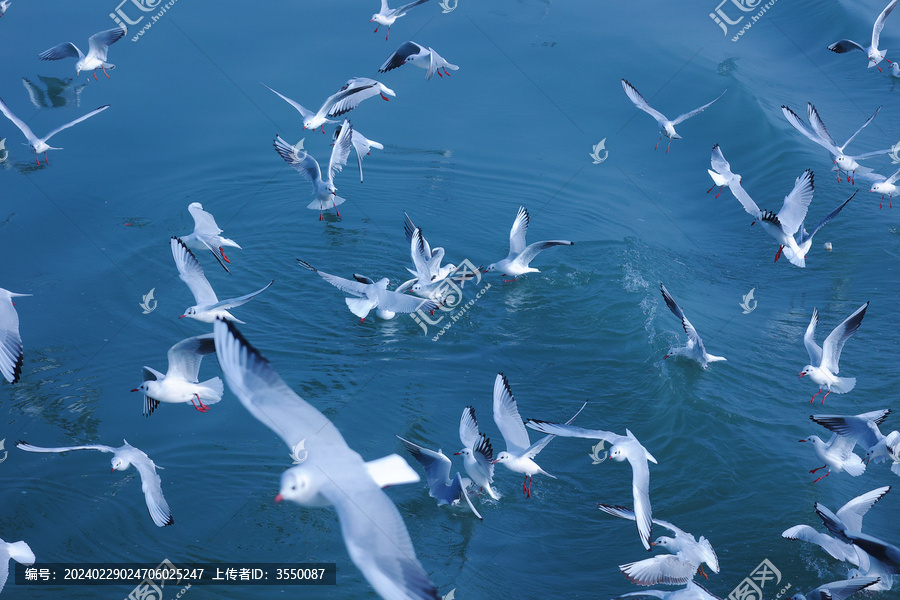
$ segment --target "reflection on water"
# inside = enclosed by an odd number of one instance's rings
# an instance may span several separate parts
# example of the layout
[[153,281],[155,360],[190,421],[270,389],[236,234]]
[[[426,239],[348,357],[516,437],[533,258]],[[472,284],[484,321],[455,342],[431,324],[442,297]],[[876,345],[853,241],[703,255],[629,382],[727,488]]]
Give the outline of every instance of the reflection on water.
[[73,85],[74,78],[60,79],[56,77],[50,77],[38,76],[39,86],[23,76],[22,81],[33,105],[38,108],[56,108],[66,106],[80,107],[80,93],[89,84],[85,83]]

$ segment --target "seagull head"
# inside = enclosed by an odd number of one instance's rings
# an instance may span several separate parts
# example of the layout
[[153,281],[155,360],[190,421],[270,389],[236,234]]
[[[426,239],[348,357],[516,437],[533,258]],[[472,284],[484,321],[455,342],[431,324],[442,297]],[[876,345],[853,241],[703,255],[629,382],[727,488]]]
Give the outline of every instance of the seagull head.
[[860,165],[851,157],[841,154],[835,158],[834,162],[838,167],[840,169],[846,171],[854,171],[859,169]]
[[609,458],[620,462],[626,460],[627,458],[626,454],[621,447],[615,445],[610,448],[609,454]]
[[113,472],[117,470],[123,470],[127,469],[130,465],[129,461],[123,458],[116,456],[111,459],[111,464]]
[[464,448],[459,451],[454,453],[454,455],[462,455],[467,457],[472,455],[472,450],[469,448]]
[[281,485],[279,493],[276,497],[276,502],[283,500],[289,500],[305,506],[320,506],[329,504],[319,493],[320,484],[316,480],[314,471],[305,463],[283,471],[281,478]]
[[811,365],[806,365],[803,370],[799,373],[798,378],[802,378],[803,376],[811,374],[815,369],[815,367]]
[[192,306],[185,310],[185,312],[178,318],[190,317],[194,317],[197,313],[197,311],[196,306]]
[[481,269],[482,273],[486,273],[493,272],[496,268],[496,263],[493,263],[484,268]]
[[507,451],[502,451],[492,463],[492,464],[501,463],[505,463],[513,460],[513,456]]
[[667,548],[674,543],[675,540],[673,538],[665,536],[661,536],[651,543],[651,546],[660,546],[664,548]]
[[873,184],[869,191],[869,192],[882,193],[882,194],[891,192],[887,188],[888,184],[884,182],[879,182],[874,184]]
[[148,394],[148,382],[144,381],[141,385],[136,388],[132,389],[131,392],[143,392],[144,394]]

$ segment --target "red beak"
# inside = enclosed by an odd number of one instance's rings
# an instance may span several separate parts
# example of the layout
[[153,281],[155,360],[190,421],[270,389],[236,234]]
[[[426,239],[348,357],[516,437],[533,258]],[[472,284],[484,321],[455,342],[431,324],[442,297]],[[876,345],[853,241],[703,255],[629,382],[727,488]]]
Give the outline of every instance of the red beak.
[[458,455],[462,454],[460,452],[456,452],[455,454],[454,452],[454,455]]
[[130,390],[132,392],[137,392],[140,390],[137,388]]
[[183,318],[187,315],[183,315],[179,316],[179,320],[181,318]]
[[804,439],[802,439],[797,441],[801,442],[805,442],[808,440]]
[[807,374],[803,372],[801,372],[800,374],[799,372],[798,378],[801,378]]
[[279,493],[275,498],[275,502],[277,503],[282,501],[283,500],[283,496]]

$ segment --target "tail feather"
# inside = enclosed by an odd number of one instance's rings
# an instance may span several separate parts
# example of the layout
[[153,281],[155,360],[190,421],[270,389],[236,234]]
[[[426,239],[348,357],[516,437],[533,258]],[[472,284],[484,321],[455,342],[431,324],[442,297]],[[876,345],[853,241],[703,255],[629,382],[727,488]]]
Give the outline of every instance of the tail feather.
[[838,377],[836,382],[831,385],[831,391],[837,393],[841,394],[846,393],[850,391],[855,387],[856,383],[856,378]]
[[865,471],[866,465],[859,456],[855,454],[851,454],[850,458],[842,465],[845,472],[854,477],[861,475]]
[[215,377],[200,384],[200,385],[210,389],[208,390],[212,393],[209,395],[200,394],[202,399],[208,404],[213,404],[221,401],[224,391],[224,385],[222,381],[219,377]]
[[18,562],[25,565],[31,565],[37,560],[33,552],[27,543],[23,541],[10,543],[7,548],[11,557]]

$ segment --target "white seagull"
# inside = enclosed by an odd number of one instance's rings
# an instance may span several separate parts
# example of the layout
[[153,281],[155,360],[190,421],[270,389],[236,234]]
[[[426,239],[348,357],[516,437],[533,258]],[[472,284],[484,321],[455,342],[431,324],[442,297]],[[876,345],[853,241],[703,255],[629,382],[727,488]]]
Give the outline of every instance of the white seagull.
[[530,267],[530,262],[542,251],[548,248],[561,245],[572,246],[573,242],[565,240],[553,240],[536,242],[526,246],[525,241],[527,231],[530,221],[529,213],[524,206],[520,206],[515,220],[510,232],[510,248],[508,256],[501,261],[488,265],[484,272],[498,271],[505,276],[512,276],[515,280],[520,275],[528,273],[540,273],[538,269]]
[[[0,2],[0,17],[2,17],[6,12],[11,4],[11,0],[3,0],[1,1]],[[0,590],[2,590],[2,585],[0,585]]]
[[[372,148],[380,150],[384,148],[383,144],[367,138],[354,128],[351,137],[351,142],[356,153],[358,161],[358,166],[360,177],[360,182],[363,182],[362,160],[364,156],[369,155]],[[333,140],[336,145],[343,127],[340,125],[335,128],[333,135]]]
[[483,520],[483,518],[473,505],[466,490],[471,481],[462,477],[458,471],[451,480],[450,476],[451,461],[440,449],[436,452],[413,443],[399,436],[396,436],[413,456],[425,469],[431,497],[437,499],[439,505],[446,504],[457,505],[463,499],[469,508],[478,519]]
[[840,172],[847,172],[847,181],[855,181],[855,173],[870,173],[872,169],[861,165],[856,161],[871,157],[890,153],[892,148],[856,155],[845,154],[845,148],[877,115],[881,109],[880,105],[876,110],[856,132],[848,138],[843,145],[838,146],[827,130],[814,105],[809,102],[807,112],[810,124],[808,125],[786,105],[782,105],[782,112],[790,124],[798,131],[810,140],[827,150],[830,154],[838,174],[838,181],[841,181]]
[[859,328],[868,306],[870,302],[866,302],[839,325],[828,335],[821,348],[815,341],[815,332],[819,313],[815,307],[803,340],[810,358],[810,363],[799,373],[798,377],[809,375],[811,380],[819,386],[818,392],[812,397],[811,402],[822,392],[822,386],[826,387],[828,391],[823,397],[821,403],[833,391],[839,394],[847,393],[855,387],[856,378],[837,377],[839,370],[839,361],[844,344]]
[[30,146],[36,155],[36,163],[40,164],[38,155],[43,152],[48,166],[49,160],[46,154],[48,150],[62,150],[62,148],[52,147],[47,144],[47,141],[56,134],[101,112],[109,108],[109,105],[102,106],[70,122],[58,127],[42,138],[38,138],[32,131],[29,126],[15,115],[11,111],[4,101],[0,97],[0,110],[9,120],[13,122],[25,136]]
[[271,281],[264,287],[247,295],[219,301],[212,287],[205,276],[203,270],[195,256],[179,238],[173,236],[170,243],[173,256],[180,277],[187,285],[191,291],[196,304],[188,308],[179,318],[189,317],[202,322],[211,323],[219,317],[244,323],[229,313],[228,309],[243,305],[254,297],[269,288],[275,280]]
[[431,80],[436,72],[441,78],[445,75],[450,76],[446,68],[456,71],[459,67],[448,62],[430,47],[426,48],[412,41],[408,41],[402,44],[383,64],[378,71],[383,73],[395,69],[405,64],[412,64],[426,70],[426,80]]
[[[622,565],[619,567],[629,580],[639,585],[672,584],[684,584],[690,581],[697,572],[708,578],[701,568],[705,562],[713,572],[719,573],[719,565],[716,553],[707,539],[702,536],[698,540],[691,534],[666,521],[653,519],[653,524],[666,528],[675,533],[674,537],[660,536],[650,546],[658,546],[672,554],[660,555],[647,559]],[[612,506],[600,503],[597,508],[609,514],[634,521],[636,517],[633,510],[620,506]]]
[[140,475],[147,508],[154,523],[160,528],[175,523],[172,514],[162,492],[160,478],[156,471],[156,465],[144,452],[132,446],[125,440],[123,446],[116,448],[104,445],[91,445],[48,448],[34,446],[20,440],[16,445],[19,449],[31,452],[44,453],[60,453],[75,450],[95,450],[114,454],[111,463],[113,472],[117,470],[123,471],[133,465]]
[[[681,139],[681,136],[676,133],[674,127],[680,123],[702,112],[723,96],[727,89],[714,100],[702,106],[687,113],[683,114],[672,120],[670,120],[660,112],[650,106],[641,94],[627,80],[622,79],[622,86],[626,94],[635,106],[648,114],[656,120],[661,133],[660,137],[655,148],[656,150],[664,135],[669,139],[669,146],[673,139]],[[667,153],[670,150],[667,144]]]
[[281,94],[268,86],[263,85],[294,107],[301,115],[303,119],[303,129],[314,130],[321,127],[324,135],[324,124],[337,122],[326,118],[340,116],[355,108],[360,102],[373,96],[380,95],[385,101],[389,100],[387,96],[396,96],[395,92],[377,81],[369,78],[355,77],[350,79],[335,93],[328,97],[315,114],[295,101]]
[[13,293],[0,287],[0,373],[10,383],[17,383],[20,377],[24,358],[22,342],[19,331],[19,319],[12,298],[32,296],[29,294]]
[[9,563],[10,559],[27,566],[32,565],[36,560],[34,553],[26,542],[22,541],[8,543],[0,538],[0,590],[1,592],[7,581],[9,573]]
[[825,475],[819,477],[812,482],[815,483],[828,476],[832,470],[839,472],[843,471],[854,477],[861,475],[867,467],[860,457],[853,452],[857,439],[857,435],[843,435],[834,432],[827,443],[814,434],[798,441],[812,443],[817,457],[826,464],[808,471],[813,474],[822,469],[828,469]]
[[[797,245],[801,252],[804,259],[811,248],[813,238],[818,231],[840,213],[847,203],[855,197],[857,190],[844,202],[825,217],[813,228],[812,232],[808,232],[803,224],[801,226],[798,235],[795,239]],[[783,250],[784,256],[793,263],[797,259],[797,255],[794,254],[794,250],[790,247],[785,247]]]
[[[506,445],[506,450],[500,453],[493,462],[502,464],[513,472],[524,474],[523,493],[529,499],[534,474],[540,473],[555,479],[555,477],[544,470],[533,460],[556,435],[546,435],[532,445],[527,430],[519,413],[507,379],[501,372],[495,378],[493,393],[493,418],[503,437]],[[569,421],[565,425],[571,424],[588,403],[586,401]]]
[[741,176],[733,173],[729,163],[725,158],[718,143],[712,148],[711,161],[711,169],[707,169],[709,174],[713,180],[714,186],[709,189],[707,193],[710,193],[717,185],[721,188],[715,197],[718,198],[722,188],[734,185],[740,186],[741,180]]
[[852,416],[848,415],[811,415],[810,419],[837,434],[854,439],[861,448],[866,451],[866,465],[871,459],[878,463],[884,462],[892,456],[892,447],[887,436],[883,435],[878,427],[887,417],[892,409],[882,409]]
[[303,440],[308,453],[305,461],[286,470],[281,477],[281,487],[275,501],[289,500],[306,507],[333,506],[337,512],[343,537],[350,557],[377,593],[386,600],[438,600],[437,591],[419,562],[401,514],[380,487],[389,483],[407,483],[420,480],[417,474],[398,454],[377,461],[394,481],[378,481],[360,455],[349,447],[339,431],[323,414],[292,391],[264,357],[244,339],[233,324],[219,320],[214,325],[215,342],[219,363],[231,390],[250,413],[284,440],[291,449]]
[[377,32],[380,26],[387,26],[386,40],[388,40],[390,28],[396,19],[406,15],[410,9],[429,0],[415,0],[398,8],[394,9],[389,8],[387,0],[381,0],[381,6],[379,12],[372,15],[370,22],[375,22],[379,24],[373,32]]
[[894,574],[900,573],[900,548],[877,537],[852,529],[850,524],[846,523],[822,504],[816,502],[815,507],[817,513],[827,528],[841,540],[854,545],[861,549],[872,558],[882,564],[887,572]]
[[831,582],[822,585],[804,594],[800,593],[794,595],[788,600],[844,600],[859,591],[870,587],[879,582],[881,578],[875,577],[859,577],[851,579]]
[[797,244],[794,236],[800,228],[806,216],[808,208],[813,196],[814,180],[812,171],[807,170],[796,179],[792,191],[785,197],[781,210],[776,214],[767,210],[761,210],[754,201],[739,184],[732,184],[730,188],[733,194],[743,206],[746,212],[760,222],[762,226],[780,245],[775,257],[775,263],[780,258],[783,249],[788,246],[792,251],[791,256],[786,255],[792,264],[801,268],[805,267],[805,255]]
[[892,208],[892,198],[893,194],[898,192],[898,187],[896,183],[900,177],[900,168],[888,177],[878,176],[879,180],[875,181],[868,192],[880,193],[882,202],[879,207],[882,208],[884,195],[887,194],[889,197],[889,207]]
[[287,143],[277,135],[274,142],[274,146],[279,155],[301,175],[313,185],[313,190],[316,197],[306,208],[320,211],[319,220],[323,220],[323,211],[331,207],[335,208],[337,216],[341,216],[336,207],[346,200],[336,195],[337,189],[333,182],[334,176],[341,171],[343,166],[347,163],[352,144],[352,125],[345,120],[341,132],[332,149],[327,173],[324,179],[318,162],[307,152]]
[[688,337],[688,341],[685,346],[670,349],[664,358],[668,358],[671,356],[682,356],[700,363],[705,370],[710,362],[723,361],[727,360],[726,358],[709,354],[706,351],[702,340],[696,330],[687,318],[681,308],[674,300],[669,293],[665,286],[661,283],[660,287],[665,303],[673,314],[680,319],[684,330]]
[[493,460],[493,450],[489,438],[479,431],[473,407],[467,406],[463,410],[460,421],[459,430],[459,435],[463,448],[454,455],[463,455],[464,468],[475,484],[487,492],[492,499],[499,500],[502,495],[493,488],[494,465]]
[[70,57],[77,57],[76,68],[76,77],[82,71],[94,70],[93,79],[97,80],[96,69],[102,69],[105,75],[109,78],[107,70],[116,66],[107,62],[108,47],[123,37],[126,33],[126,29],[121,27],[100,32],[93,35],[89,38],[89,50],[86,56],[79,48],[70,42],[61,43],[39,54],[40,60],[57,60]]
[[882,60],[887,60],[891,64],[891,60],[885,58],[887,50],[878,50],[879,40],[886,18],[897,5],[898,0],[891,0],[874,22],[870,46],[866,48],[851,40],[847,39],[840,40],[829,45],[828,49],[836,53],[844,53],[856,50],[863,52],[868,58],[868,68],[875,66],[881,71],[881,68],[877,66]]
[[629,461],[633,472],[633,494],[635,519],[640,539],[645,549],[650,550],[653,518],[649,495],[649,485],[650,475],[648,461],[657,464],[657,460],[644,448],[635,436],[627,428],[625,436],[602,430],[591,430],[569,425],[563,425],[530,419],[525,423],[528,427],[548,434],[591,439],[601,439],[610,444],[609,457],[617,461]]
[[352,294],[355,298],[345,298],[345,302],[352,313],[360,318],[360,322],[364,322],[365,318],[371,310],[375,309],[378,317],[388,320],[394,318],[397,313],[411,313],[421,310],[428,312],[435,310],[438,305],[434,301],[418,298],[386,289],[390,281],[385,277],[376,282],[365,276],[354,274],[355,281],[348,280],[337,276],[322,272],[302,260],[296,259],[302,266],[316,273],[329,283],[345,293]]
[[702,586],[690,580],[685,587],[675,590],[646,590],[626,593],[616,597],[637,596],[647,596],[661,599],[662,600],[721,600],[712,594]]
[[209,250],[224,269],[231,273],[223,261],[230,263],[229,258],[225,255],[224,246],[242,249],[237,243],[230,239],[221,236],[222,230],[217,224],[212,214],[204,210],[201,203],[194,202],[189,205],[188,209],[194,220],[194,231],[189,235],[179,237],[188,248],[199,250]]
[[144,392],[143,416],[149,416],[159,406],[160,402],[177,403],[192,403],[195,409],[201,412],[206,412],[210,409],[203,401],[213,405],[221,400],[224,389],[221,379],[216,377],[198,384],[199,369],[202,359],[205,355],[216,353],[212,333],[184,339],[173,346],[168,350],[168,369],[165,375],[147,366],[143,366],[143,383],[131,392]]

